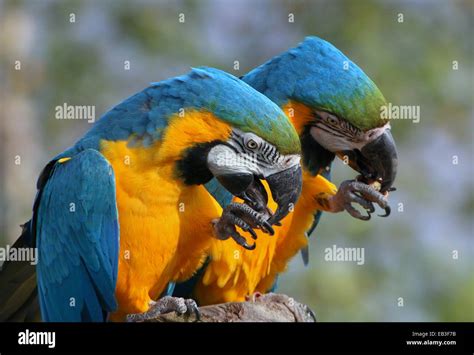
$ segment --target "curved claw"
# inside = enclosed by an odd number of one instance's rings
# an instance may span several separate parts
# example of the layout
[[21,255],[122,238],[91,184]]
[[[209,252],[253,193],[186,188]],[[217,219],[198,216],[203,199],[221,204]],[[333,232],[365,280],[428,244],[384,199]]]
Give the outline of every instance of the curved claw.
[[201,314],[198,307],[196,303],[193,299],[187,299],[186,298],[185,303],[187,307],[187,312],[185,312],[189,314],[193,313],[194,314],[196,318],[195,322],[197,322],[201,320]]
[[262,228],[263,226],[267,232],[268,232],[272,237],[275,233],[273,228],[268,221],[264,221],[262,224]]
[[252,244],[254,245],[250,245],[246,242],[248,241],[236,231],[235,230],[231,232],[231,236],[234,241],[239,245],[243,247],[248,250],[254,250],[256,247],[256,243]]
[[[391,209],[387,202],[386,197],[378,191],[377,191],[370,186],[360,181],[344,181],[341,185],[336,198],[340,194],[341,200],[345,201],[344,208],[354,217],[363,220],[371,220],[371,213],[375,212],[374,202],[381,208],[385,210],[385,214],[377,216],[383,217],[387,217],[390,215]],[[367,212],[367,216],[362,216],[361,214],[354,211],[352,206],[348,209],[346,204],[354,202],[364,207]],[[389,190],[391,191],[395,188],[391,188]]]
[[371,212],[369,211],[367,211],[367,216],[363,216],[359,219],[367,221],[371,219]]
[[362,215],[359,210],[358,210],[351,205],[350,203],[346,203],[344,206],[345,210],[353,217],[358,219],[366,221],[371,219],[370,211],[369,213],[367,210],[368,215],[366,216]]
[[249,245],[246,241],[242,244],[238,244],[240,245],[246,249],[249,250],[254,250],[256,247],[256,243],[254,243],[251,245]]
[[249,245],[245,237],[242,236],[237,232],[236,227],[240,227],[244,231],[248,232],[255,241],[258,236],[253,228],[260,228],[265,232],[271,235],[275,233],[274,229],[269,222],[265,220],[267,216],[254,210],[246,204],[236,203],[230,203],[224,210],[220,218],[212,221],[214,227],[215,237],[220,240],[225,240],[231,237],[239,245],[248,250],[252,250],[256,248],[256,243]]
[[201,314],[198,308],[196,306],[193,310],[194,313],[196,317],[196,322],[200,321],[201,319]]
[[251,228],[249,228],[245,230],[248,231],[251,235],[251,237],[255,240],[256,240],[258,236],[257,235],[255,231]]
[[387,206],[383,209],[385,210],[385,214],[384,215],[380,215],[380,214],[377,216],[384,217],[388,217],[390,215],[391,211],[391,210],[390,206]]
[[306,309],[310,317],[316,322],[317,320],[315,313],[307,306],[306,305]]

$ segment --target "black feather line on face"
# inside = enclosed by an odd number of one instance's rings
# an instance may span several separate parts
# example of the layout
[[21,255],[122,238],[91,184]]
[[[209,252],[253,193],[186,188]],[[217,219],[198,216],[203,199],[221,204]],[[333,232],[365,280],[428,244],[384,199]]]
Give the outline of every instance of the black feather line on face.
[[313,125],[309,124],[304,127],[302,134],[301,133],[300,137],[302,148],[302,163],[305,168],[310,171],[313,176],[315,176],[320,173],[321,169],[326,168],[335,158],[335,154],[329,151],[320,145],[313,137],[310,132],[312,126]]
[[182,158],[176,162],[176,175],[183,180],[186,185],[198,185],[208,183],[213,177],[213,176],[207,165],[207,159],[209,151],[215,146],[219,144],[225,144],[235,150],[235,148],[219,140],[215,140],[215,141],[203,143],[199,143],[185,150],[182,155]]

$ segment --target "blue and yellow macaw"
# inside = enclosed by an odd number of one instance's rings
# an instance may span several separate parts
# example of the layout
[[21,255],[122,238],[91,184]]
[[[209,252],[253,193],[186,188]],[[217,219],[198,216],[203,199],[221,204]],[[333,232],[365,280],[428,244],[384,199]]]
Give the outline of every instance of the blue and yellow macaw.
[[[227,241],[212,243],[207,264],[192,280],[176,287],[175,295],[190,294],[202,305],[243,300],[255,292],[264,293],[274,289],[278,275],[285,270],[290,259],[300,250],[307,264],[308,235],[313,231],[322,211],[337,212],[345,210],[355,217],[361,219],[369,219],[376,203],[386,210],[387,216],[390,211],[385,196],[392,188],[396,173],[397,153],[388,122],[380,117],[380,109],[386,102],[378,88],[361,69],[330,43],[316,37],[308,37],[298,46],[274,58],[243,76],[242,80],[264,94],[281,107],[289,118],[298,133],[302,146],[303,184],[301,196],[291,213],[281,221],[282,227],[275,227],[275,236],[271,237],[258,231],[258,241],[254,250],[250,251]],[[336,154],[362,175],[355,181],[347,181],[342,183],[339,189],[324,177]],[[350,204],[358,203],[368,211],[368,215],[363,215]],[[274,202],[270,199],[269,208],[275,208]],[[221,195],[221,202],[229,197]]]
[[[73,146],[57,156],[46,166],[39,179],[32,221],[26,227],[25,238],[33,237],[39,251],[39,261],[36,269],[42,318],[46,321],[85,321],[124,320],[127,313],[145,317],[174,310],[181,312],[191,311],[195,306],[192,300],[159,296],[169,292],[170,285],[188,279],[202,265],[213,238],[230,239],[247,248],[246,239],[239,234],[247,231],[255,235],[254,227],[271,233],[273,224],[284,218],[301,191],[300,144],[297,133],[283,112],[273,102],[237,78],[213,68],[198,68],[185,75],[154,84],[112,108]],[[265,181],[278,206],[272,216],[257,211],[252,206],[264,207],[266,201],[261,200],[261,178]],[[224,187],[229,195],[238,196],[247,203],[229,203],[222,208],[212,195],[216,186]],[[213,178],[220,184],[203,185]]]

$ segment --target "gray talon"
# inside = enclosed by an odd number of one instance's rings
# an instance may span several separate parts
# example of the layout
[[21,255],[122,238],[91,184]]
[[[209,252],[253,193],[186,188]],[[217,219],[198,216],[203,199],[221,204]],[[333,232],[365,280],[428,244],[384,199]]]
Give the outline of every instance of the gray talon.
[[353,203],[354,202],[355,202],[359,204],[365,209],[372,213],[375,211],[375,207],[374,207],[372,202],[368,201],[355,193],[349,193]]
[[[365,183],[354,180],[348,180],[341,183],[338,193],[334,197],[337,203],[345,209],[352,217],[366,221],[371,219],[371,213],[376,212],[373,203],[375,203],[385,210],[385,215],[378,215],[382,217],[387,217],[390,213],[390,209],[384,195]],[[361,214],[357,209],[352,206],[352,203],[356,203],[363,207],[366,211],[367,215]]]
[[256,240],[258,236],[257,235],[255,231],[251,228],[250,227],[247,229],[245,230],[248,231],[251,235],[251,237],[255,240]]
[[243,237],[236,231],[232,231],[230,237],[232,237],[237,244],[243,247],[248,250],[254,250],[256,246],[256,243],[249,245],[244,237]]
[[271,235],[274,235],[274,230],[271,225],[267,222],[267,216],[264,214],[256,211],[247,205],[234,202],[226,206],[220,218],[213,221],[215,233],[218,239],[225,240],[231,237],[236,243],[249,250],[255,249],[256,244],[249,245],[244,237],[239,234],[236,229],[236,226],[249,233],[254,240],[257,240],[257,235],[253,228],[259,228],[263,231]]
[[248,250],[254,250],[256,247],[256,243],[254,243],[251,245],[249,245],[246,241],[243,245],[242,243],[241,246]]
[[345,209],[352,217],[362,220],[370,220],[371,216],[369,211],[367,216],[362,215],[360,212],[349,203],[348,202],[345,206],[344,205]]
[[194,314],[196,318],[196,321],[200,321],[201,319],[201,315],[198,307],[196,302],[192,299],[185,299],[185,302],[187,309],[186,313],[189,314]]
[[274,231],[274,230],[270,224],[266,221],[263,221],[262,224],[263,228],[264,226],[266,230],[271,236],[273,236],[275,232]]
[[390,215],[391,211],[391,210],[390,206],[387,206],[383,209],[385,210],[385,214],[383,215],[379,215],[377,216],[384,217],[388,217]]
[[175,311],[179,314],[183,314],[187,312],[188,308],[187,304],[189,300],[186,300],[182,298],[169,296],[165,296],[156,301],[151,302],[149,310],[143,313],[129,314],[126,318],[128,322],[142,322],[153,319],[162,314],[164,314]]

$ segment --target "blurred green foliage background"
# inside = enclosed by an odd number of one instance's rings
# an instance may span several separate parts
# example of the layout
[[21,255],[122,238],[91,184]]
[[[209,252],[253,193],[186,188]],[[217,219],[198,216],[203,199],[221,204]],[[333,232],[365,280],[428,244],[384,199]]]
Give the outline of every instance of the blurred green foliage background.
[[[331,1],[327,0],[305,1],[224,0],[216,1],[14,1],[0,0],[0,246],[13,242],[19,234],[18,224],[29,220],[37,175],[50,158],[74,143],[91,125],[84,120],[55,120],[54,109],[56,105],[95,105],[97,115],[153,82],[184,73],[192,66],[215,66],[239,76],[270,58],[294,46],[307,35],[316,35],[330,41],[364,69],[377,84],[389,101],[397,105],[421,105],[421,120],[417,124],[407,120],[392,121],[392,131],[398,145],[400,162],[397,191],[391,194],[392,215],[386,219],[375,217],[369,222],[356,221],[347,214],[325,215],[311,239],[309,266],[304,267],[300,257],[296,257],[280,280],[280,290],[310,305],[321,321],[474,321],[473,168],[473,39],[473,1]],[[324,261],[324,249],[333,247],[365,247],[365,264]],[[356,174],[337,161],[332,172],[336,185]],[[124,61],[130,61],[130,70],[124,70]],[[185,23],[178,22],[179,14],[184,14]],[[233,70],[236,59],[240,64],[239,70]],[[294,23],[288,21],[289,13],[294,15]],[[453,71],[453,61],[457,61],[458,69]],[[76,22],[70,23],[72,13]]]

